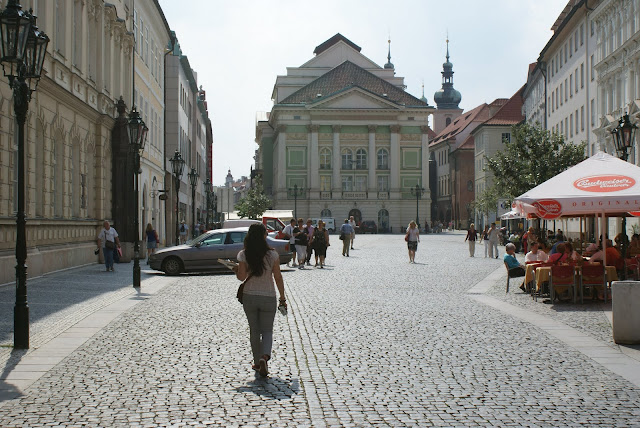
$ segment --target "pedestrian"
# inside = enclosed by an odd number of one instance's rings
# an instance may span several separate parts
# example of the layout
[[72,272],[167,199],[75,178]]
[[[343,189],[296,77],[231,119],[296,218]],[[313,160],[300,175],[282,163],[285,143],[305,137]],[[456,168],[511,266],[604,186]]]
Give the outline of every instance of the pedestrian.
[[102,246],[105,261],[106,271],[110,271],[114,272],[114,252],[121,247],[117,231],[111,227],[109,221],[105,220],[103,223],[103,229],[99,234],[97,240],[98,249]]
[[480,235],[481,236],[480,241],[480,242],[484,242],[484,257],[486,258],[488,257],[489,245],[489,235],[488,237],[489,226],[485,225],[483,230]]
[[340,229],[341,239],[343,240],[343,244],[342,255],[344,256],[349,257],[349,253],[351,240],[353,229],[350,223],[349,219],[345,219],[343,224]]
[[350,249],[354,249],[353,244],[353,243],[355,239],[356,223],[354,217],[355,216],[350,216],[349,221],[350,222],[348,222],[352,229],[351,237],[350,242]]
[[409,263],[415,263],[415,254],[417,250],[417,246],[420,241],[419,232],[416,222],[412,220],[406,230],[405,240],[407,243],[409,258]]
[[[329,235],[322,220],[319,220],[316,228],[313,233],[312,242],[317,257],[319,257],[320,266],[319,267],[320,269],[324,268],[327,248],[330,246]],[[316,264],[317,267],[317,261]]]
[[146,228],[145,235],[145,239],[147,243],[147,250],[148,254],[147,259],[147,264],[149,264],[149,258],[151,254],[155,253],[158,246],[159,241],[157,231],[153,227],[151,223],[148,223]]
[[469,242],[469,251],[470,257],[474,257],[475,251],[475,247],[478,235],[478,233],[475,229],[475,227],[474,223],[471,223],[468,231],[465,240]]
[[286,300],[278,253],[267,245],[267,231],[263,223],[255,223],[250,226],[244,241],[244,249],[237,254],[238,266],[234,268],[238,280],[245,281],[242,304],[248,321],[250,332],[250,341],[253,358],[252,368],[260,373],[264,378],[268,373],[268,363],[271,355],[273,340],[273,327],[277,306],[274,280],[278,290],[280,304],[286,308]]
[[[296,219],[292,218],[289,225],[285,226],[282,232],[285,238],[289,241],[290,247],[295,248],[295,241],[294,230],[297,225]],[[293,251],[293,256],[291,262],[290,260],[291,266],[288,262],[287,265],[289,267],[297,267],[296,260],[296,251]]]
[[[312,238],[314,230],[315,229],[312,224],[311,218],[307,219],[306,225],[303,231],[307,236],[307,246],[306,265],[310,267],[310,262],[313,251],[313,247],[311,243]],[[317,253],[316,255],[316,265],[317,263]]]
[[186,243],[188,234],[188,230],[189,228],[187,224],[186,225],[185,220],[182,220],[179,228],[180,242],[182,244]]
[[493,222],[488,232],[489,242],[489,257],[494,259],[494,253],[495,251],[495,256],[496,260],[499,256],[498,249],[499,236],[499,232],[496,227],[495,222]]
[[294,229],[295,241],[295,248],[297,253],[298,261],[298,269],[304,269],[305,262],[306,258],[308,239],[307,235],[304,232],[304,222],[303,218],[299,218],[297,227]]

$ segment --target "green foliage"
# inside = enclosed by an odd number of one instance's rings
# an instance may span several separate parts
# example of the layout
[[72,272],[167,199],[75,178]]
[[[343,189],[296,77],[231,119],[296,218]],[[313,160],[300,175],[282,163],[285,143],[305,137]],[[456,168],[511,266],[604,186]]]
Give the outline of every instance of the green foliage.
[[265,211],[271,207],[271,201],[264,193],[262,183],[259,177],[257,176],[255,186],[248,191],[247,196],[243,198],[235,205],[235,209],[238,211],[238,215],[242,218],[256,219],[260,217]]
[[510,142],[504,142],[504,149],[498,152],[491,158],[486,157],[487,169],[494,175],[494,185],[501,197],[511,200],[575,165],[585,159],[585,142],[578,145],[565,143],[562,135],[555,133],[550,133],[540,127],[524,123],[512,127],[512,136]]
[[484,215],[488,217],[490,212],[497,212],[497,207],[499,196],[498,190],[495,186],[488,188],[478,195],[476,195],[475,199],[472,203],[472,209],[478,213]]

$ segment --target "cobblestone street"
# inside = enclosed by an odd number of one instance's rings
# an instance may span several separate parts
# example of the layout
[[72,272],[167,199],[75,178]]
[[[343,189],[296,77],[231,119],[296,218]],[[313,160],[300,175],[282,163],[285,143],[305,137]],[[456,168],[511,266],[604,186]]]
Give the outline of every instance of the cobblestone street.
[[[402,235],[357,235],[350,258],[340,256],[341,242],[333,235],[325,269],[284,270],[290,314],[276,317],[270,378],[260,379],[252,370],[246,318],[234,295],[239,282],[231,275],[188,275],[166,279],[163,274],[145,271],[142,296],[130,290],[131,266],[119,265],[115,275],[98,275],[99,265],[50,276],[71,294],[83,293],[89,282],[118,277],[123,283],[81,302],[72,299],[38,318],[35,329],[34,349],[83,318],[85,313],[120,299],[133,301],[131,306],[20,393],[19,398],[0,401],[0,426],[232,426],[483,426],[640,426],[640,387],[539,327],[476,299],[468,290],[487,277],[494,278],[485,294],[499,305],[519,308],[565,324],[594,324],[581,330],[609,352],[623,354],[611,340],[602,305],[554,310],[521,294],[514,279],[511,294],[504,296],[505,275],[502,260],[484,259],[479,245],[475,258],[469,258],[463,234],[422,235],[415,264],[410,264]],[[26,354],[0,347],[3,371],[0,387],[11,378],[12,367]],[[3,309],[0,326],[12,326],[12,286],[0,287]],[[30,287],[31,315],[37,318],[41,307],[46,286]],[[155,281],[159,288],[156,294],[144,296],[145,286]],[[1,343],[10,343],[11,335],[3,330]],[[51,293],[50,300],[61,299],[61,293]]]

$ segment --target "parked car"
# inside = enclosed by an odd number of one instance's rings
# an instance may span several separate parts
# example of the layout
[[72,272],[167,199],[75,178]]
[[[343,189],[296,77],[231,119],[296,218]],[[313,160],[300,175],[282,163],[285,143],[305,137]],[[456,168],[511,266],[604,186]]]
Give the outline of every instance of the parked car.
[[366,233],[378,234],[378,229],[376,223],[373,221],[362,221],[359,226],[358,231],[358,232],[363,234]]
[[[224,265],[218,263],[217,259],[227,259],[235,261],[239,251],[243,249],[245,237],[248,231],[248,227],[239,227],[237,228],[212,230],[201,235],[185,244],[161,249],[157,251],[149,257],[149,266],[155,270],[163,271],[168,275],[175,275],[185,272],[223,271],[227,269]],[[275,239],[268,236],[267,240],[269,246],[277,251],[280,257],[280,264],[286,264],[292,259],[292,253],[288,241]]]

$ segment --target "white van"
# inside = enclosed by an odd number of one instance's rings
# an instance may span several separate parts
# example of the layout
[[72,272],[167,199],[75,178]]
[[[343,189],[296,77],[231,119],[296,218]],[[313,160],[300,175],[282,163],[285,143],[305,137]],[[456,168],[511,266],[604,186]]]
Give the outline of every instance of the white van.
[[249,219],[232,219],[228,220],[225,220],[223,223],[222,228],[227,229],[231,228],[244,227],[248,227],[255,223],[262,223],[261,220]]
[[322,220],[325,224],[325,228],[331,233],[335,232],[336,228],[335,227],[335,219],[333,218],[312,218],[312,224],[315,228],[316,227],[319,220]]

